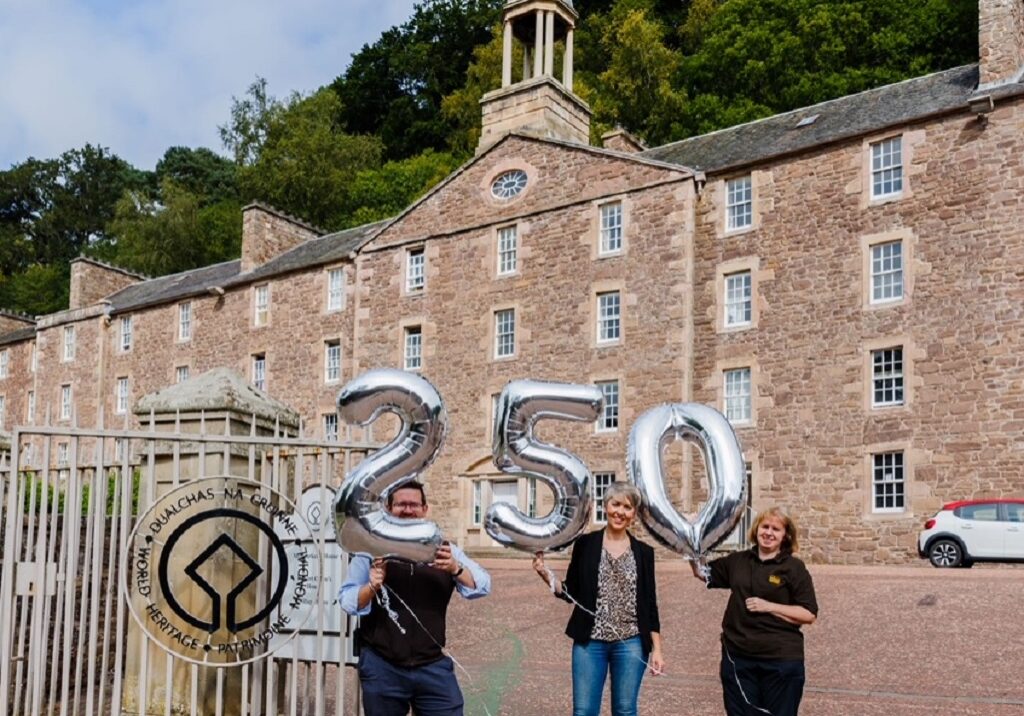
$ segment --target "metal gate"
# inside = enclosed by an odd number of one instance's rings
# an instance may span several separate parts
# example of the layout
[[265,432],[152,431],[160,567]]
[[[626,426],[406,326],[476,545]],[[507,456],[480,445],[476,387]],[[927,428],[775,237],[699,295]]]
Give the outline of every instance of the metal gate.
[[[133,624],[120,583],[124,576],[121,555],[139,518],[158,497],[157,473],[164,468],[164,487],[172,488],[219,472],[258,482],[299,502],[306,487],[335,488],[353,463],[377,446],[368,441],[336,441],[287,436],[278,424],[260,436],[255,415],[248,434],[237,435],[237,421],[222,419],[223,426],[201,414],[187,431],[177,419],[170,430],[157,431],[152,418],[147,430],[114,430],[25,426],[12,431],[10,455],[0,455],[0,556],[3,560],[0,587],[0,714],[77,716],[186,713],[194,716],[343,714],[356,712],[354,678],[346,676],[345,659],[325,656],[338,653],[337,636],[325,636],[324,608],[310,626],[314,648],[292,649],[288,660],[271,657],[245,665],[219,668],[188,663],[145,643],[146,638]],[[318,513],[329,519],[331,504],[322,504]],[[323,530],[315,547],[323,555]]]

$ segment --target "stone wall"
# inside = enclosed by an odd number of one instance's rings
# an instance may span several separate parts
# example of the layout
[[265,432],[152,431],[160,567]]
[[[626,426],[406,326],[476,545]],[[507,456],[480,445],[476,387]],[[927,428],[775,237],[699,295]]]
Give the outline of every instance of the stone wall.
[[259,204],[251,204],[243,208],[241,272],[250,271],[303,242],[321,234],[315,228],[289,215]]
[[143,277],[121,269],[103,264],[87,258],[81,257],[71,262],[69,309],[81,308],[94,304],[104,298],[128,286],[143,280]]

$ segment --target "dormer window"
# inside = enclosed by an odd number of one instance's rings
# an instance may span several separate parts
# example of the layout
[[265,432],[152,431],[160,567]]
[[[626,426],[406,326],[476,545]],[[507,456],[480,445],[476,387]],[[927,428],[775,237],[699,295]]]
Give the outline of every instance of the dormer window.
[[493,197],[499,200],[505,201],[510,200],[518,196],[526,187],[528,178],[526,172],[520,169],[514,169],[503,173],[494,179],[491,186],[491,192]]

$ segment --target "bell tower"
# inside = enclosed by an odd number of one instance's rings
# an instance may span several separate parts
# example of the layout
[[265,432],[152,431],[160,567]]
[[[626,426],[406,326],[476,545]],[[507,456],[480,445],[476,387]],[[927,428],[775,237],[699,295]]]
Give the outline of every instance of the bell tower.
[[[571,0],[507,0],[503,12],[503,41],[502,88],[486,93],[482,99],[482,130],[477,152],[481,152],[509,132],[522,129],[545,137],[585,144],[589,142],[590,119],[591,113],[588,105],[573,93],[573,32],[578,15]],[[561,77],[555,77],[555,51],[561,51]],[[522,67],[517,70],[513,66],[517,50],[522,54]]]

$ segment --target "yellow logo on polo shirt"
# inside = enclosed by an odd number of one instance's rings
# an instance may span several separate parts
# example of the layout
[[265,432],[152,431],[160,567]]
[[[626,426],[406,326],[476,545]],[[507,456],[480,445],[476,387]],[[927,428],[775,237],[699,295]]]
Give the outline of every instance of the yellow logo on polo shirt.
[[768,577],[768,582],[774,586],[778,586],[781,585],[783,581],[781,575],[773,574]]

